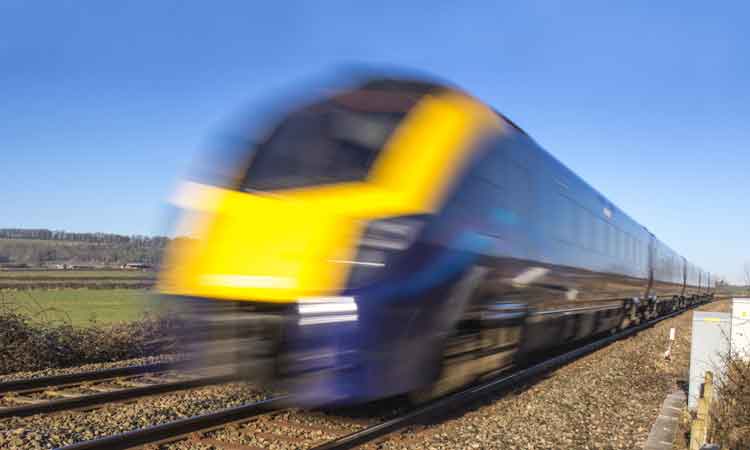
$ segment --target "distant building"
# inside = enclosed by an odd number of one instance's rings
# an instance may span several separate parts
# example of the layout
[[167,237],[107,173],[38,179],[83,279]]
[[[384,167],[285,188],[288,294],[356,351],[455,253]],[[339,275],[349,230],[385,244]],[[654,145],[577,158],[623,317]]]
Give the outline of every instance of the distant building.
[[23,263],[0,263],[0,268],[5,269],[23,269],[31,267],[27,264]]
[[148,270],[153,268],[153,266],[149,264],[137,262],[130,262],[132,263],[127,263],[122,265],[121,268],[127,270]]

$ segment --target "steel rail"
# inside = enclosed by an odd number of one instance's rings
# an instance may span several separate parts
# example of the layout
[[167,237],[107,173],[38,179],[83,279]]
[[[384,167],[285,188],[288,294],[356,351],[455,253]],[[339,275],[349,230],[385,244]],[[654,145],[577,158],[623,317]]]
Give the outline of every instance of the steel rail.
[[121,450],[144,445],[186,434],[199,430],[222,425],[226,423],[243,419],[282,408],[287,406],[288,396],[281,396],[237,407],[225,409],[211,413],[195,416],[141,429],[93,440],[85,441],[59,448],[58,450]]
[[236,375],[217,375],[213,376],[198,377],[190,379],[130,388],[125,388],[93,394],[83,394],[79,396],[47,401],[43,400],[28,405],[8,407],[6,408],[0,407],[0,419],[11,417],[21,417],[87,407],[112,402],[175,391],[188,389],[213,384],[218,384],[236,379]]
[[488,393],[513,387],[524,381],[532,378],[602,348],[615,341],[631,336],[660,322],[678,315],[700,305],[696,304],[689,308],[683,309],[624,330],[576,349],[505,376],[497,378],[436,400],[405,414],[345,436],[337,438],[315,447],[311,450],[342,450],[356,447],[404,428],[415,423],[420,420],[440,415],[440,412],[450,411],[457,406],[475,400]]
[[183,368],[188,366],[189,362],[185,361],[179,362],[166,362],[135,366],[131,366],[98,370],[94,371],[75,373],[9,381],[0,383],[0,394],[12,391],[49,387],[88,381],[94,381],[102,379],[141,374],[161,372]]

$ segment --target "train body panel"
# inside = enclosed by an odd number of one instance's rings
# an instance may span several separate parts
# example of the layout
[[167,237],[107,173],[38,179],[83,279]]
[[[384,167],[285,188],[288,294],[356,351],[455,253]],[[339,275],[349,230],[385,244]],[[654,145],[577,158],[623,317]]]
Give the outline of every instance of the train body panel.
[[[200,227],[199,238],[186,248],[173,249],[167,257],[169,270],[163,271],[160,282],[162,291],[174,295],[187,295],[232,300],[255,300],[277,302],[294,302],[300,297],[333,295],[343,289],[358,240],[366,222],[384,218],[434,213],[445,189],[449,189],[455,172],[462,167],[475,139],[487,130],[499,129],[501,122],[480,105],[459,94],[447,94],[439,97],[428,97],[416,105],[385,142],[385,146],[359,182],[350,181],[271,190],[271,195],[253,187],[245,190],[215,189],[211,218],[201,217],[201,223],[186,226],[193,229]],[[430,123],[441,123],[440,129],[429,128]],[[237,250],[242,248],[253,249],[251,255]],[[267,182],[263,177],[254,183]]]
[[[162,292],[193,305],[225,303],[221,314],[248,318],[247,329],[233,319],[232,334],[263,328],[273,316],[273,350],[264,360],[272,378],[286,380],[291,390],[314,402],[357,402],[414,391],[450,378],[454,384],[510,364],[520,356],[624,326],[683,305],[683,299],[710,293],[710,278],[654,236],[543,149],[514,124],[479,101],[452,88],[382,79],[296,110],[254,151],[233,188],[205,188],[193,207],[203,212],[199,220],[188,224],[197,238],[172,248],[159,284]],[[207,329],[225,320],[208,321],[202,312],[190,316]],[[245,344],[232,352],[245,355],[249,347]]]

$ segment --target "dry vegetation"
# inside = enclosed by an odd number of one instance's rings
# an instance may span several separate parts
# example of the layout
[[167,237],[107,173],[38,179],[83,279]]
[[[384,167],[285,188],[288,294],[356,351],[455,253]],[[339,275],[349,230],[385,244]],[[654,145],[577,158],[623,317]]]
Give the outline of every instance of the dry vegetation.
[[[43,308],[32,305],[20,305],[0,302],[0,374],[22,371],[62,367],[148,356],[168,351],[173,343],[171,337],[174,333],[177,322],[167,316],[144,315],[141,319],[132,322],[103,325],[92,323],[85,325],[72,325],[69,320],[50,319],[55,311],[51,308]],[[28,311],[35,308],[32,315]]]
[[[717,369],[714,375],[714,400],[710,408],[711,419],[706,442],[717,444],[723,450],[745,450],[750,449],[750,360],[745,359],[734,353],[723,355],[720,365],[725,369]],[[674,447],[675,450],[688,450],[690,443],[690,436],[691,422],[696,416],[696,411],[687,411],[683,412],[683,419],[680,424]]]
[[713,428],[712,436],[710,440],[721,445],[721,448],[730,449],[750,449],[750,361],[741,359],[735,355],[728,355],[725,360],[727,369],[724,376],[719,378],[716,386],[717,400],[714,404],[711,412]]
[[[745,450],[750,449],[750,361],[745,361],[733,355],[726,355],[723,360],[726,368],[725,375],[714,378],[715,398],[710,410],[711,422],[707,437],[708,442],[718,444],[720,449],[729,450]],[[688,450],[690,443],[691,422],[697,416],[695,411],[689,412],[685,411],[674,446],[674,450]]]

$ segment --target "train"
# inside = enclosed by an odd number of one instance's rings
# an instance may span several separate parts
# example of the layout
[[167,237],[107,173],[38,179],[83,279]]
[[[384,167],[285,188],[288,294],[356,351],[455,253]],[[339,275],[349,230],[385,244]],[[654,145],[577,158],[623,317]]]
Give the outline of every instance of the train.
[[458,87],[429,79],[374,74],[351,80],[290,108],[251,137],[217,182],[185,181],[175,202],[183,211],[179,229],[184,233],[170,245],[158,284],[162,297],[181,306],[187,324],[184,339],[197,352],[213,357],[224,355],[255,381],[283,387],[303,404],[353,404],[404,395],[418,403],[430,400],[518,364],[528,356],[619,329],[713,298],[714,277],[678,254],[546,151],[510,119]]

